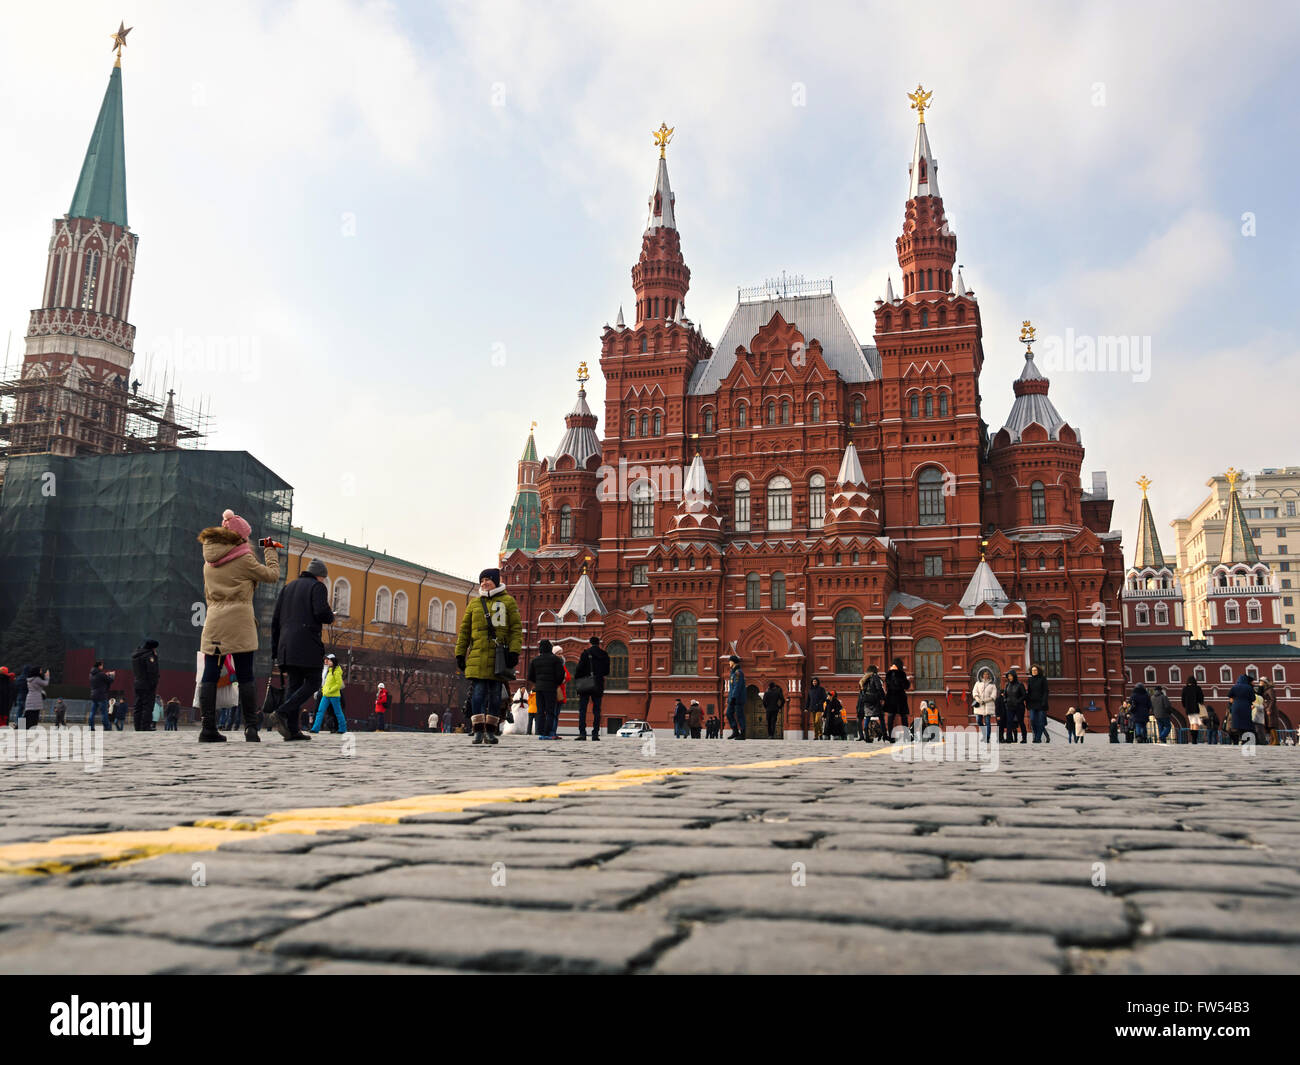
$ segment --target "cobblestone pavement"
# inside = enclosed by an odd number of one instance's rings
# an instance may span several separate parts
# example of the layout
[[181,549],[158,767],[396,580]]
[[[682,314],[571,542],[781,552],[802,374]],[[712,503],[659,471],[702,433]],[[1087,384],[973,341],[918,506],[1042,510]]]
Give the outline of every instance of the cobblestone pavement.
[[[474,747],[462,735],[370,734],[288,745],[271,735],[261,744],[196,745],[193,732],[109,735],[100,773],[69,763],[0,763],[0,913],[0,970],[12,973],[191,972],[379,973],[457,971],[1032,973],[1296,972],[1300,964],[1300,751],[1265,747],[1249,758],[1236,748],[1058,744],[1003,747],[995,772],[962,762],[900,762],[879,746],[845,743],[686,741],[658,736],[653,753],[631,740],[549,743],[508,736],[496,747]],[[226,818],[202,850],[130,860],[76,854],[85,844],[60,844],[65,872],[24,874],[23,843],[112,832],[145,833]],[[374,824],[318,811],[311,835],[267,816],[299,808],[347,806],[487,789],[474,805],[460,799],[433,812],[376,811]],[[541,787],[544,797],[512,802],[498,789]]]

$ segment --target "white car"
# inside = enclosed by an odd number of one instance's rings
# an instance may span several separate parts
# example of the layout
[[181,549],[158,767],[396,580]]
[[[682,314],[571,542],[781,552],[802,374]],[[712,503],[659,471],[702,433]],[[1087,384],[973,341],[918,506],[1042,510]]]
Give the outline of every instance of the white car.
[[646,721],[629,721],[622,726],[617,732],[617,736],[621,738],[637,738],[654,733],[652,728]]

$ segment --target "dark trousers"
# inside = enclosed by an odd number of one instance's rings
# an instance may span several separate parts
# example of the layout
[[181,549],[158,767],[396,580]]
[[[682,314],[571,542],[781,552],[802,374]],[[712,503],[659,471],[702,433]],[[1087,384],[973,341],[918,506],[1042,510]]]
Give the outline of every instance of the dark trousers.
[[701,730],[700,727],[691,727],[690,732],[691,738],[700,738],[700,734]]
[[137,688],[135,690],[135,698],[133,710],[133,727],[135,731],[144,731],[150,729],[156,693],[156,688]]
[[743,705],[738,706],[734,708],[729,705],[726,711],[727,720],[735,735],[743,735],[745,730],[745,711]]
[[1010,742],[1016,742],[1016,736],[1019,735],[1022,743],[1027,741],[1027,733],[1025,721],[1024,709],[1017,711],[1010,712],[1009,719]]
[[290,731],[295,733],[301,730],[300,715],[301,709],[320,684],[320,670],[290,666],[285,669],[287,679],[285,685],[285,699],[278,712],[287,721]]
[[779,710],[766,710],[767,728],[767,734],[768,738],[776,738],[776,725],[779,714]]
[[557,691],[543,691],[539,689],[536,691],[537,711],[537,735],[544,737],[555,735],[558,723]]
[[527,715],[528,721],[526,734],[533,734],[535,722],[537,715],[536,713],[530,713]]
[[905,711],[890,711],[888,714],[887,730],[887,735],[892,737],[894,729],[894,720],[896,716],[901,718],[902,727],[906,728],[909,727],[908,713]]
[[102,715],[103,727],[106,731],[109,727],[108,704],[108,699],[93,699],[91,703],[89,722],[90,729],[93,730],[97,713]]
[[592,702],[592,734],[597,735],[600,729],[602,692],[598,691],[591,693],[581,693],[579,697],[579,735],[585,737],[587,733],[586,726],[586,717],[588,701]]

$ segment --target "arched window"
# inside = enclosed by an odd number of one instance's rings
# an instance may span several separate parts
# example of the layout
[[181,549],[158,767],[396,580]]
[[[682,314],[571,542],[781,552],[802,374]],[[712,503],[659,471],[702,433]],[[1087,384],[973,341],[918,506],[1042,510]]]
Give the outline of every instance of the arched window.
[[642,480],[636,483],[631,490],[632,514],[632,536],[652,536],[654,532],[654,489],[650,482]]
[[914,393],[909,396],[909,416],[913,418],[919,417],[919,395]]
[[[786,578],[784,573],[779,571],[772,574],[771,579],[771,609],[776,610],[784,610],[786,606]],[[1278,669],[1282,667],[1274,667]]]
[[386,622],[390,621],[391,615],[391,592],[386,588],[381,588],[376,592],[375,605],[375,615],[373,620],[379,622]]
[[835,616],[835,673],[840,674],[849,674],[860,676],[863,671],[862,646],[862,615],[853,607],[844,607]]
[[751,573],[746,576],[745,606],[746,610],[759,610],[761,606],[761,597],[760,576],[756,573]]
[[1169,682],[1172,684],[1181,684],[1181,669],[1177,666],[1169,666]]
[[1156,669],[1150,665],[1144,668],[1144,683],[1155,683],[1157,679]]
[[442,605],[440,600],[436,598],[429,603],[427,617],[427,628],[432,631],[439,631],[442,627]]
[[780,422],[783,426],[790,424],[791,418],[791,402],[787,399],[783,399],[781,403]]
[[1240,622],[1240,616],[1238,603],[1234,600],[1229,600],[1225,605],[1225,620],[1227,623],[1236,624]]
[[687,610],[673,618],[672,671],[673,675],[696,675],[698,671],[698,650],[697,643],[698,629],[696,616]]
[[854,396],[852,403],[852,420],[854,424],[861,424],[863,421],[863,399],[859,396]]
[[450,632],[456,631],[457,625],[457,611],[455,605],[451,602],[446,602],[443,608],[443,630]]
[[1031,485],[1031,518],[1032,524],[1046,524],[1045,487],[1041,481],[1034,481]]
[[397,625],[406,626],[408,622],[408,598],[404,592],[398,590],[393,597],[392,612],[392,622]]
[[942,417],[947,417],[949,413],[949,406],[948,393],[945,391],[939,393],[939,415]]
[[750,528],[750,482],[745,478],[741,478],[736,482],[734,498],[734,518],[735,532],[748,532]]
[[714,433],[714,413],[711,407],[704,410],[704,433]]
[[821,401],[819,397],[812,397],[810,404],[810,422],[815,424],[821,422]]
[[637,418],[635,413],[629,415],[628,423],[627,436],[630,438],[635,438],[637,434]]
[[1150,624],[1149,610],[1147,604],[1143,603],[1138,603],[1135,608],[1135,624],[1141,626],[1146,626]]
[[826,501],[826,486],[825,477],[819,473],[815,473],[810,477],[809,494],[809,523],[811,528],[822,528],[824,524]]
[[1286,681],[1285,667],[1280,664],[1274,664],[1272,671],[1272,678],[1275,684],[1284,684]]
[[92,250],[84,255],[82,310],[94,310],[94,308],[100,251]]
[[747,427],[747,419],[748,415],[746,403],[742,402],[737,409],[737,423],[738,427],[743,428]]
[[655,410],[653,418],[653,435],[657,437],[662,435],[662,412]]
[[915,648],[915,675],[914,686],[917,691],[928,691],[943,690],[943,657],[941,643],[936,639],[928,637],[918,641]]
[[338,578],[335,582],[333,587],[332,608],[335,614],[344,617],[348,616],[350,612],[350,582],[344,578]]
[[1249,623],[1260,623],[1262,620],[1262,613],[1261,604],[1255,600],[1250,600],[1247,604],[1247,619]]
[[610,662],[610,670],[605,682],[605,690],[610,691],[624,691],[628,689],[629,666],[629,655],[627,646],[619,641],[613,641],[608,645],[607,652]]
[[776,424],[776,408],[775,401],[769,399],[766,404],[766,425],[771,426]]
[[649,416],[647,412],[643,412],[640,417],[640,434],[642,437],[646,437],[650,435],[649,430]]
[[1048,678],[1061,677],[1062,670],[1061,621],[1057,616],[1050,619],[1035,618],[1031,622],[1031,663],[1038,664]]
[[570,505],[566,504],[560,508],[559,531],[559,539],[561,543],[567,543],[571,542],[572,536],[572,510]]
[[641,353],[647,353],[647,337],[643,334],[640,338],[639,349]]
[[1233,683],[1233,675],[1230,667],[1226,665],[1220,666],[1220,682],[1224,684],[1229,684]]
[[792,485],[788,478],[779,475],[769,480],[767,488],[767,530],[772,531],[786,531],[792,529],[791,510]]
[[929,321],[929,317],[928,310],[923,309],[920,313],[920,323],[921,327],[928,327]]
[[931,418],[934,416],[934,397],[932,393],[926,392],[924,396],[924,400],[925,418]]
[[1154,609],[1155,624],[1160,625],[1168,625],[1169,621],[1168,605],[1163,603],[1157,603]]
[[919,513],[919,525],[942,525],[946,522],[944,495],[944,474],[934,467],[929,467],[922,471],[918,479]]
[[1207,682],[1207,674],[1204,666],[1197,666],[1194,670],[1194,676],[1197,681],[1201,683]]

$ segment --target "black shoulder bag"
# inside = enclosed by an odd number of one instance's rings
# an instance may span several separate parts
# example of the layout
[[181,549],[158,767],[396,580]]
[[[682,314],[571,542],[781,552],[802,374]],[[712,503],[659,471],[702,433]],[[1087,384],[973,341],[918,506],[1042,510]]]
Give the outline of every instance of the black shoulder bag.
[[494,672],[497,679],[504,681],[516,680],[516,671],[508,666],[508,648],[499,641],[491,619],[491,613],[488,609],[487,597],[481,597],[480,599],[489,633],[495,647]]

